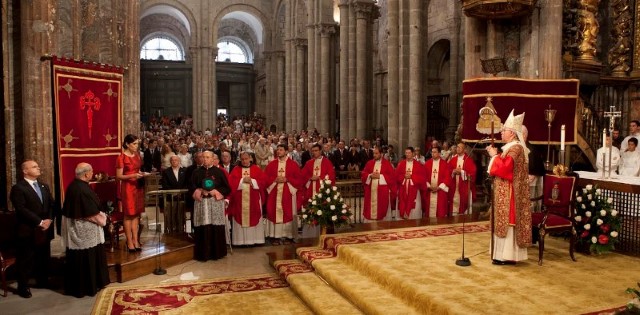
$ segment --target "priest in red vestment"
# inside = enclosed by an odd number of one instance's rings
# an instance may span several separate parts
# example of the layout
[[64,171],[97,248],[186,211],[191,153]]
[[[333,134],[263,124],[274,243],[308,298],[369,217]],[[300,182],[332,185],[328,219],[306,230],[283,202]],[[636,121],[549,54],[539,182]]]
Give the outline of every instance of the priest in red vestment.
[[232,245],[244,245],[265,244],[264,227],[262,223],[262,207],[264,200],[265,176],[263,171],[256,165],[251,165],[251,155],[247,152],[240,153],[240,166],[233,167],[229,179],[230,187],[232,191],[229,200],[229,214],[232,219]]
[[278,144],[276,152],[277,158],[270,162],[265,169],[266,180],[267,204],[267,237],[271,237],[274,244],[279,244],[281,238],[293,239],[297,232],[296,216],[300,203],[298,196],[300,188],[303,186],[303,181],[299,167],[297,163],[288,157],[286,145]]
[[321,180],[328,178],[331,182],[334,186],[336,178],[334,166],[329,159],[323,156],[322,152],[322,148],[320,144],[314,144],[311,149],[312,159],[306,162],[302,171],[303,180],[305,184],[304,189],[304,200],[308,200],[319,191]]
[[393,167],[389,161],[382,158],[382,154],[379,147],[373,148],[373,159],[367,162],[361,174],[361,180],[364,186],[365,197],[364,200],[363,213],[365,221],[390,220],[392,215],[390,210],[395,210],[396,194],[396,187]]
[[427,193],[425,193],[424,202],[425,217],[446,217],[448,212],[448,195],[451,178],[448,164],[445,160],[441,158],[441,147],[435,147],[430,149],[432,158],[426,161],[425,166],[427,177],[426,183]]
[[426,177],[426,173],[423,165],[414,160],[414,147],[407,147],[405,150],[405,159],[399,162],[395,172],[396,183],[398,190],[398,205],[397,209],[399,218],[406,219],[418,219],[422,217],[422,212],[423,204],[421,200],[424,199],[419,194],[423,194]]
[[[477,168],[471,157],[465,152],[466,146],[465,144],[461,142],[456,147],[456,153],[449,161],[449,168],[451,172],[451,185],[449,191],[449,214],[452,215],[462,214],[466,211],[469,205],[469,195],[470,193],[472,198],[475,198],[475,186],[474,182]],[[469,190],[469,183],[471,189]]]
[[514,117],[512,110],[501,131],[502,140],[506,143],[502,148],[502,153],[498,154],[498,149],[490,145],[487,149],[491,158],[488,168],[489,175],[493,176],[493,200],[494,208],[492,254],[493,264],[501,265],[510,264],[527,259],[527,248],[532,244],[532,217],[530,207],[530,202],[528,178],[528,150],[522,140],[522,126],[524,118],[524,113]]

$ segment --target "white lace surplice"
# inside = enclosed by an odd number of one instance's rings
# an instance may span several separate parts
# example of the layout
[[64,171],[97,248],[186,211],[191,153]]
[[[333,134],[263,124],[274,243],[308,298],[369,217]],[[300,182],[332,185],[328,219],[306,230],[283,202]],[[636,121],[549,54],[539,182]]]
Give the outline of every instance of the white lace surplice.
[[224,208],[225,205],[224,200],[217,201],[213,198],[205,198],[200,201],[195,201],[194,210],[194,215],[193,222],[195,227],[206,225],[225,225],[225,221]]

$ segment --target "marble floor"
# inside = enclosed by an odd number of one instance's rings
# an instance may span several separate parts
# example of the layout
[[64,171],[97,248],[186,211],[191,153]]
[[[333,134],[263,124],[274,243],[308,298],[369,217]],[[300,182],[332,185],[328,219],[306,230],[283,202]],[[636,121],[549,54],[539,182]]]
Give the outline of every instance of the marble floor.
[[[275,250],[274,246],[266,245],[257,247],[241,248],[234,248],[233,254],[229,254],[223,259],[216,261],[200,262],[193,260],[167,269],[167,274],[159,276],[150,274],[125,283],[111,283],[109,287],[136,284],[158,284],[183,280],[191,280],[226,277],[237,277],[268,273],[272,273],[273,269],[269,265],[266,253]],[[24,299],[13,293],[9,292],[7,297],[0,297],[0,314],[6,315],[15,314],[36,314],[55,313],[68,315],[73,314],[90,314],[96,298],[92,297],[78,298],[62,295],[62,287],[59,285],[52,290],[31,288],[33,297],[29,299]],[[9,287],[15,288],[16,283],[12,282]]]

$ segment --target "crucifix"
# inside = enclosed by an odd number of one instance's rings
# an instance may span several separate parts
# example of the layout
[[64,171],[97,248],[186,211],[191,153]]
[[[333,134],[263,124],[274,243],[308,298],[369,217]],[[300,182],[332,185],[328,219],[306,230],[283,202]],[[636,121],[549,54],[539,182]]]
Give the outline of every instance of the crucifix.
[[[610,111],[606,112],[604,112],[604,116],[605,118],[609,118],[609,134],[611,137],[614,129],[615,123],[616,118],[620,118],[621,116],[621,111],[616,111],[616,109],[614,105],[610,106]],[[612,153],[612,147],[614,145],[609,146],[609,159],[608,163],[609,167],[608,176],[607,178],[611,178]],[[604,158],[603,160],[603,174],[605,168],[606,170]],[[606,139],[604,145],[606,151]]]
[[93,92],[89,90],[80,98],[79,104],[81,110],[85,110],[86,106],[87,119],[87,123],[89,135],[90,140],[92,138],[92,134],[93,122],[94,111],[99,111],[101,106],[101,102],[99,98],[97,98]]

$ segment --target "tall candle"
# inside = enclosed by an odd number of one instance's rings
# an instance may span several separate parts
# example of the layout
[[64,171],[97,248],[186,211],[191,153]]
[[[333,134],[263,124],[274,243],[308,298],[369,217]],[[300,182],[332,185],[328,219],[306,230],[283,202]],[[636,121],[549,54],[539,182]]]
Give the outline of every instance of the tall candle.
[[603,147],[606,147],[606,129],[603,129],[602,140],[603,138]]
[[565,125],[562,125],[561,128],[561,146],[560,150],[563,151],[565,150]]

